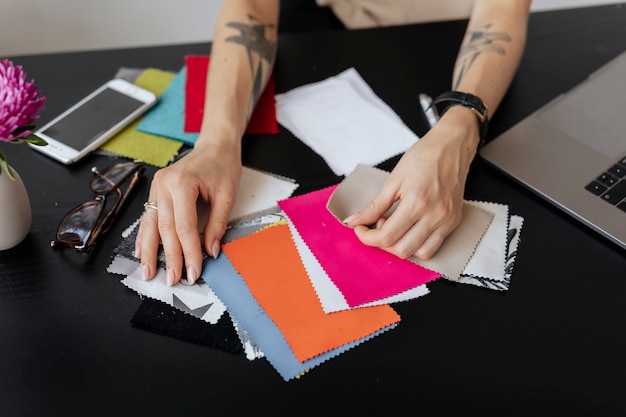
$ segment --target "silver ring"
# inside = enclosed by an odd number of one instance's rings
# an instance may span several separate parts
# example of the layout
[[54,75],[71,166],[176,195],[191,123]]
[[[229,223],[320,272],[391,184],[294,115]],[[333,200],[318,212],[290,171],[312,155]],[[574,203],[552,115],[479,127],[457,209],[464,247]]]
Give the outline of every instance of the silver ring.
[[151,209],[158,210],[158,206],[156,201],[148,201],[144,203],[144,206],[145,210]]

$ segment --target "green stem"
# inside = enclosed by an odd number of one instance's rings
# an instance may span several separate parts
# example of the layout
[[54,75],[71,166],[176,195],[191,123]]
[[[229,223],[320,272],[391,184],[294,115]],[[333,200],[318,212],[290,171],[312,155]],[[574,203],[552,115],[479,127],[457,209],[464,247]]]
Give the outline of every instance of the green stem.
[[13,172],[10,166],[9,165],[8,161],[2,151],[1,149],[0,152],[0,175],[2,174],[3,168],[7,173],[12,180],[16,180]]

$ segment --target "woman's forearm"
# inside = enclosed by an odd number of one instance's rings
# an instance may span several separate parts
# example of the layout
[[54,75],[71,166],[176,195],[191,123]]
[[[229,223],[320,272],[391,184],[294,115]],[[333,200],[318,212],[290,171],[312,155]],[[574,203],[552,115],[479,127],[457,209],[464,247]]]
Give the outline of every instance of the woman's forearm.
[[455,64],[452,85],[452,89],[472,94],[481,98],[487,107],[490,117],[495,112],[510,84],[517,69],[525,46],[530,0],[476,0],[474,8],[469,20],[468,27]]
[[217,23],[211,51],[210,70],[207,79],[206,95],[202,128],[197,145],[202,146],[204,141],[216,140],[240,141],[256,103],[268,81],[274,64],[277,47],[278,0],[229,0],[223,3]]

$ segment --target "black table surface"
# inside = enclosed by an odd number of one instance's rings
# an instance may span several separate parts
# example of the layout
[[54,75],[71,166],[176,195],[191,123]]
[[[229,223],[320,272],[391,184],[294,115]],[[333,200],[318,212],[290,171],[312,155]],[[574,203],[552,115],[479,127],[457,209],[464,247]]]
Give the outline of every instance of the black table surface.
[[[124,229],[141,214],[150,183],[146,179],[111,232],[88,258],[69,250],[53,251],[48,245],[64,212],[93,196],[87,186],[92,165],[103,167],[113,162],[109,156],[94,155],[68,168],[22,145],[4,145],[3,150],[24,180],[31,199],[33,222],[29,236],[17,247],[0,253],[0,416],[121,415],[183,416],[265,412],[281,414],[344,413],[348,415],[401,412],[450,415],[468,412],[503,415],[626,415],[626,258],[624,252],[476,158],[467,183],[466,199],[504,203],[525,220],[510,289],[504,293],[437,279],[426,297],[393,305],[403,319],[398,327],[318,366],[301,378],[286,383],[265,359],[256,360],[133,328],[129,322],[142,300],[106,270]],[[275,72],[277,92],[324,79],[354,66],[377,94],[420,136],[427,128],[416,98],[421,91],[433,95],[449,89],[453,62],[466,24],[465,20],[365,30],[318,32],[282,35]],[[626,48],[626,7],[611,5],[536,13],[531,16],[527,46],[519,72],[491,124],[488,140],[567,89]],[[40,123],[44,123],[114,75],[120,67],[180,70],[186,54],[209,54],[210,43],[14,57],[48,98]],[[296,179],[300,194],[339,182],[323,160],[281,127],[281,134],[244,137],[243,163]],[[379,166],[391,170],[395,157]]]

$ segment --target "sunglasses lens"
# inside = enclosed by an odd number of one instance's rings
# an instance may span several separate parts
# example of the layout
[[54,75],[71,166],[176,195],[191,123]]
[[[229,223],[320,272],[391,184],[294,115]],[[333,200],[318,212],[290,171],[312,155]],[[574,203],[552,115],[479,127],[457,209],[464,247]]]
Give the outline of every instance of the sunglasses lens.
[[118,164],[111,167],[102,172],[98,175],[95,175],[91,181],[90,186],[93,191],[98,194],[107,194],[114,188],[119,186],[124,180],[140,166],[136,163],[128,163]]
[[80,247],[86,244],[98,220],[104,206],[102,200],[96,200],[81,205],[70,212],[63,220],[59,226],[57,232],[57,239],[62,242]]

